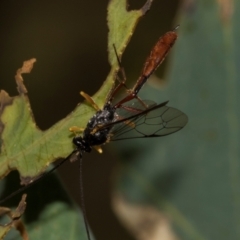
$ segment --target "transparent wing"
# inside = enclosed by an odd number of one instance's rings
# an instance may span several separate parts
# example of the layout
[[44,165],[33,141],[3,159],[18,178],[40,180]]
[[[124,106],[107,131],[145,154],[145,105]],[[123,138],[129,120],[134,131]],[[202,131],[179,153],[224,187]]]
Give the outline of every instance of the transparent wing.
[[143,101],[146,106],[145,107],[138,101],[135,100],[130,103],[123,106],[123,108],[117,110],[118,120],[117,120],[109,124],[114,126],[113,127],[110,134],[110,140],[112,141],[135,138],[159,137],[168,135],[180,130],[185,126],[188,120],[187,116],[183,113],[177,109],[166,106],[167,102],[162,103],[158,105],[152,101],[147,100]]

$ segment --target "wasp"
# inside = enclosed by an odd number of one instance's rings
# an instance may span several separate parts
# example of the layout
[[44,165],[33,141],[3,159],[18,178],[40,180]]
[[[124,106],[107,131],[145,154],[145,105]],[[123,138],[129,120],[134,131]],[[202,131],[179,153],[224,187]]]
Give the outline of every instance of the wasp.
[[[177,35],[174,30],[166,33],[159,39],[153,48],[145,63],[141,74],[136,83],[132,89],[127,89],[127,95],[121,100],[115,104],[113,104],[114,97],[121,87],[127,88],[125,84],[126,80],[125,73],[121,74],[125,77],[118,83],[116,87],[111,90],[102,109],[101,110],[90,96],[83,92],[80,93],[86,100],[89,103],[93,106],[96,111],[95,115],[89,120],[85,129],[77,127],[71,127],[70,130],[76,135],[73,139],[73,143],[76,147],[74,154],[78,158],[82,158],[84,152],[91,152],[92,148],[95,148],[98,152],[102,153],[101,145],[111,141],[136,138],[141,138],[160,137],[168,135],[180,130],[185,126],[188,120],[187,116],[179,110],[167,106],[168,101],[158,104],[149,100],[142,100],[138,97],[138,93],[152,73],[154,72],[163,61],[177,39]],[[120,66],[121,64],[114,45],[114,49]],[[82,136],[78,134],[82,132]]]

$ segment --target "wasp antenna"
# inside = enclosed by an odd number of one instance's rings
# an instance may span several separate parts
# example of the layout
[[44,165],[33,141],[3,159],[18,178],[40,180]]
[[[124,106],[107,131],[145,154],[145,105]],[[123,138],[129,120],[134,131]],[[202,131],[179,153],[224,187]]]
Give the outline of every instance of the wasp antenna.
[[0,204],[1,204],[15,196],[20,193],[24,191],[37,183],[45,177],[47,177],[49,175],[59,167],[66,161],[69,159],[74,152],[72,152],[69,156],[64,159],[57,164],[50,170],[47,172],[46,172],[39,176],[39,178],[38,178],[29,184],[20,188],[16,191],[12,193],[6,197],[4,199],[0,200]]
[[79,160],[79,169],[80,177],[79,175],[80,191],[80,198],[82,210],[84,222],[85,227],[87,234],[87,236],[88,240],[91,240],[89,228],[87,219],[85,206],[84,195],[83,181],[82,170],[83,166],[82,168],[83,163],[82,158],[82,152],[80,152],[78,156]]

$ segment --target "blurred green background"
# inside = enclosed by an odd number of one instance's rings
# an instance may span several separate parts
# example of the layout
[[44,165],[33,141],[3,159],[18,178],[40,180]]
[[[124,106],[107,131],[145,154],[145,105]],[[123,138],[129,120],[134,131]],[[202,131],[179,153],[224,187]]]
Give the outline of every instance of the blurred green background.
[[[144,98],[159,102],[170,100],[169,106],[175,107],[187,114],[190,120],[185,129],[169,137],[150,140],[129,141],[108,144],[101,156],[95,152],[84,155],[84,185],[86,209],[91,228],[97,239],[134,239],[119,222],[112,211],[111,206],[112,188],[117,186],[113,192],[121,195],[131,203],[151,206],[156,209],[172,222],[177,236],[181,239],[239,239],[240,206],[239,147],[239,109],[237,105],[238,99],[240,59],[239,50],[240,34],[238,30],[238,14],[240,6],[239,1],[190,0],[180,1],[167,1],[155,0],[149,13],[140,21],[129,45],[124,53],[122,62],[129,82],[136,81],[146,57],[153,45],[162,34],[180,24],[179,39],[170,56],[156,73],[159,78],[165,80],[146,85],[140,95]],[[36,122],[41,129],[46,129],[73,110],[77,103],[83,101],[78,92],[82,90],[91,95],[98,90],[108,73],[109,67],[107,60],[107,37],[106,10],[108,1],[50,1],[5,1],[0,3],[0,53],[0,87],[12,95],[17,94],[14,75],[24,60],[34,57],[38,59],[31,74],[24,77]],[[76,163],[67,163],[59,171],[66,184],[67,189],[76,201],[79,201],[79,172]],[[142,7],[144,1],[129,1],[130,9]],[[173,239],[160,237],[156,239]]]

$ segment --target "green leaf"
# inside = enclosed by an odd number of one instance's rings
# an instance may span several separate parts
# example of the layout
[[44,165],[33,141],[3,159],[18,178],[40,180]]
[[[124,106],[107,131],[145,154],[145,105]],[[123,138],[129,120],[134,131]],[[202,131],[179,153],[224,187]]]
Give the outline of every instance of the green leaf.
[[[18,86],[19,96],[10,98],[6,92],[2,91],[0,96],[1,104],[1,130],[1,138],[2,140],[0,162],[1,166],[0,171],[0,179],[14,169],[18,170],[22,179],[22,183],[26,184],[42,173],[50,163],[61,157],[65,157],[73,150],[73,146],[71,140],[73,136],[68,129],[72,126],[76,125],[83,128],[85,127],[88,121],[93,115],[95,111],[89,104],[85,103],[78,106],[73,112],[46,131],[42,131],[38,129],[34,120],[29,101],[27,97],[27,90],[23,83],[22,74],[31,72],[35,58],[25,62],[22,68],[18,70],[15,78]],[[121,47],[116,47],[119,54],[123,52],[139,19],[150,7],[152,1],[147,1],[143,8],[137,11],[126,11],[127,2],[121,1],[122,5],[116,0],[109,3],[108,17],[109,31],[109,52],[113,53],[113,42]],[[104,104],[107,96],[114,83],[116,73],[118,65],[116,56],[110,54],[109,61],[111,64],[112,68],[105,82],[99,91],[92,97],[101,109]]]
[[118,65],[116,56],[113,47],[113,43],[120,58],[127,45],[140,18],[149,10],[153,0],[147,0],[143,7],[138,10],[127,11],[127,5],[128,5],[127,1],[110,1],[108,8],[108,21],[109,31],[108,40],[109,61],[113,67],[113,65]]
[[[27,90],[23,81],[22,74],[30,72],[36,59],[32,59],[23,63],[23,67],[18,70],[15,78],[18,88],[19,95],[11,98],[5,90],[0,91],[0,132],[1,140],[0,144],[1,148],[0,163],[0,178],[4,177],[14,170],[17,170],[20,176],[22,184],[28,184],[36,179],[46,170],[49,165],[57,159],[68,156],[73,150],[72,140],[73,136],[68,129],[73,126],[85,127],[90,118],[94,115],[95,111],[92,106],[85,102],[77,106],[76,109],[67,116],[45,131],[40,130],[35,123],[29,100],[27,96]],[[25,222],[31,239],[86,239],[86,232],[82,223],[78,209],[66,196],[66,192],[61,192],[61,188],[56,181],[51,180],[41,182],[43,186],[38,195],[35,194],[34,200],[28,197],[28,202],[27,213],[25,217]],[[113,86],[116,74],[119,67],[115,53],[113,55],[113,42],[115,45],[120,58],[131,37],[134,29],[140,17],[144,15],[151,5],[152,0],[148,0],[144,6],[139,10],[135,11],[126,11],[127,2],[117,0],[113,0],[109,2],[108,13],[109,35],[109,60],[111,67],[110,72],[99,91],[92,98],[101,109],[106,102],[106,97]],[[8,183],[2,182],[3,189],[10,189]],[[36,185],[31,191],[38,191]],[[3,196],[7,195],[4,191]],[[16,233],[12,234],[16,237]]]
[[[122,142],[117,144],[124,160],[118,185],[121,197],[116,194],[118,200],[123,198],[134,206],[140,205],[146,209],[151,207],[162,216],[162,220],[168,218],[168,224],[175,227],[174,234],[180,239],[224,239],[240,239],[239,225],[240,221],[240,147],[240,114],[239,110],[240,68],[240,46],[239,17],[240,5],[239,1],[207,1],[201,0],[185,3],[179,15],[180,22],[179,38],[173,50],[174,54],[167,76],[167,87],[161,91],[150,86],[146,86],[141,92],[142,96],[159,102],[169,100],[169,105],[179,109],[188,115],[189,119],[188,125],[178,133],[162,138],[147,140]],[[155,219],[154,225],[148,234],[156,234],[154,239],[165,239],[153,231],[154,226],[160,230],[161,222]],[[149,226],[151,218],[138,218],[142,225]],[[143,232],[145,227],[134,229],[136,235]],[[122,206],[115,200],[115,210]]]
[[[30,60],[25,62],[22,68],[18,70],[16,77],[16,81],[18,85],[19,96],[13,97],[10,98],[6,92],[2,91],[0,96],[1,102],[1,138],[2,140],[0,161],[1,165],[0,176],[1,178],[13,170],[18,170],[22,179],[22,183],[26,184],[35,179],[38,175],[42,173],[50,163],[61,157],[65,157],[74,149],[71,142],[72,136],[68,130],[68,129],[79,121],[79,125],[85,125],[94,112],[94,110],[86,104],[83,103],[64,119],[60,121],[46,131],[42,131],[36,126],[30,106],[30,104],[26,94],[27,92],[20,74],[28,72],[35,60]],[[104,101],[104,97],[102,97],[101,101]]]

